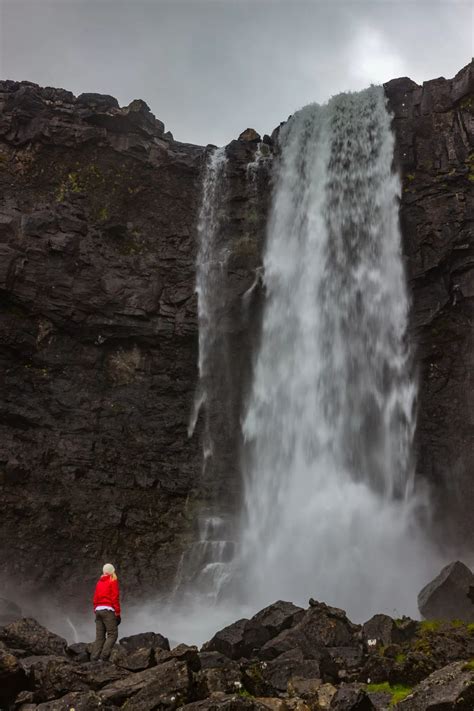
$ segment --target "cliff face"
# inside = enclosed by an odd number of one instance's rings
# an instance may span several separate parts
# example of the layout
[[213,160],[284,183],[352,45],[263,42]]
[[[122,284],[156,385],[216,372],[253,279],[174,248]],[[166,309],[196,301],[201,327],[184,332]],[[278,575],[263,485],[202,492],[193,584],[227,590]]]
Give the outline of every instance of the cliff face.
[[[201,417],[193,437],[186,435],[197,381],[197,306],[194,292],[198,213],[206,148],[177,143],[140,100],[121,110],[113,98],[40,88],[28,83],[0,82],[0,362],[2,385],[0,404],[0,572],[6,580],[22,579],[46,588],[55,584],[71,597],[88,590],[102,560],[111,557],[121,570],[125,585],[145,593],[169,587],[181,555],[195,536],[196,515],[216,494],[232,509],[238,500],[238,423],[258,331],[261,296],[258,281],[246,300],[241,297],[255,282],[261,258],[271,186],[269,157],[253,178],[247,164],[254,162],[258,143],[251,131],[227,146],[228,163],[221,235],[229,245],[226,286],[216,335],[225,353],[232,358],[231,375],[225,379],[225,397],[214,393],[213,424],[220,462],[202,474]],[[401,217],[413,306],[411,335],[419,364],[418,472],[434,484],[447,519],[457,516],[465,539],[474,491],[473,322],[474,299],[473,186],[473,70],[471,64],[452,81],[436,80],[419,87],[406,78],[388,83],[385,87],[394,115],[398,162],[403,178]]]
[[117,557],[130,583],[138,588],[142,575],[149,586],[170,582],[191,516],[186,510],[186,497],[197,482],[201,464],[199,442],[186,437],[187,420],[196,379],[195,217],[199,201],[199,175],[205,149],[175,143],[141,101],[121,110],[112,97],[84,96],[77,98],[64,91],[8,82],[0,84],[0,179],[1,191],[0,224],[1,349],[2,393],[0,408],[1,575],[64,585],[89,587],[99,560]]
[[452,80],[436,79],[420,87],[408,79],[390,81],[385,88],[394,117],[394,129],[397,141],[396,156],[403,180],[400,216],[412,300],[411,333],[419,373],[419,395],[417,435],[417,473],[432,485],[435,504],[435,527],[441,540],[472,548],[474,540],[474,385],[474,66],[472,62]]

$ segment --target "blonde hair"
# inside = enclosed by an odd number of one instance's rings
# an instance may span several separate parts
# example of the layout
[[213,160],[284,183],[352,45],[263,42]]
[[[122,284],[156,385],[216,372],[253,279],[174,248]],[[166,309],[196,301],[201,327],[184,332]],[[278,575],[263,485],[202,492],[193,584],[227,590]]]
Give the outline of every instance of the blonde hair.
[[103,573],[104,575],[108,575],[110,576],[112,580],[117,580],[117,577],[115,569],[113,565],[109,563],[105,563],[103,567]]

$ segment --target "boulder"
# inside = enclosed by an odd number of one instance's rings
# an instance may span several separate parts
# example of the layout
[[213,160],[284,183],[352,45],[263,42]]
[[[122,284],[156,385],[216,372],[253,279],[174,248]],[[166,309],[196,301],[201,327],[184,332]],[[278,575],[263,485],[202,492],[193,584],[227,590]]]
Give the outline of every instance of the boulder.
[[9,600],[4,598],[0,598],[0,627],[7,625],[17,620],[22,617],[22,612],[20,607],[15,603]]
[[165,650],[170,650],[170,647],[168,639],[159,633],[147,632],[121,638],[118,643],[125,649],[128,654],[142,648],[149,648]]
[[318,677],[312,678],[303,678],[296,676],[290,679],[288,683],[288,693],[290,697],[299,697],[305,700],[314,701],[312,700],[317,699],[319,691],[323,684],[322,680]]
[[274,637],[284,630],[291,627],[301,620],[305,612],[303,608],[296,606],[292,603],[279,600],[271,605],[263,609],[251,618],[251,621],[262,626],[267,630],[271,637]]
[[[36,711],[102,711],[103,705],[99,696],[95,692],[90,691],[86,692],[72,692],[58,699],[42,703],[34,707]],[[115,708],[109,706],[108,709]]]
[[316,659],[321,656],[321,650],[327,647],[356,647],[358,640],[359,627],[351,623],[343,610],[331,607],[323,603],[314,603],[295,626],[283,631],[274,638],[268,641],[260,650],[259,655],[261,659],[273,659],[286,652],[296,648],[301,650],[306,659]]
[[327,656],[323,657],[320,663],[323,678],[335,682],[342,680],[351,681],[357,679],[357,674],[363,661],[363,651],[360,645],[356,647],[326,647]]
[[155,650],[155,658],[157,664],[161,664],[173,659],[186,662],[191,670],[195,672],[199,671],[201,667],[201,663],[197,647],[184,644],[180,644],[169,651],[161,650]]
[[[125,678],[112,683],[104,687],[99,693],[102,701],[107,705],[111,703],[120,705],[127,701],[126,708],[135,711],[147,709],[154,709],[158,704],[158,699],[162,703],[180,700],[176,705],[183,705],[186,701],[191,689],[192,678],[191,673],[186,663],[172,659],[155,667],[129,675]],[[131,697],[137,697],[132,704]],[[172,695],[177,698],[171,700]]]
[[241,684],[241,674],[240,667],[238,663],[216,652],[201,652],[199,656],[201,665],[201,669],[197,676],[197,683],[203,696],[207,696],[218,692],[226,694],[231,694],[236,691]]
[[212,639],[203,645],[202,651],[216,651],[232,659],[248,658],[253,654],[254,650],[259,650],[270,638],[270,634],[266,628],[257,622],[243,618],[216,633]]
[[187,711],[268,711],[269,705],[261,703],[260,699],[255,699],[239,695],[224,695],[214,698],[210,698],[188,704],[183,708]]
[[393,644],[397,645],[412,640],[416,635],[418,627],[418,622],[407,617],[395,620],[384,614],[377,614],[362,625],[362,640],[366,650],[370,653],[376,652],[381,647],[387,647]]
[[60,697],[70,692],[84,692],[90,689],[95,690],[129,676],[129,672],[110,663],[90,662],[80,664],[72,663],[66,658],[60,656],[49,655],[28,657],[20,660],[20,666],[26,677],[26,684],[24,688],[34,691],[34,700],[38,703]]
[[367,695],[369,698],[375,711],[391,711],[392,705],[392,698],[393,694],[388,691],[379,691],[375,692],[367,692]]
[[397,704],[397,711],[472,711],[474,707],[474,671],[464,662],[455,662],[441,669],[434,672],[413,689],[413,694]]
[[17,658],[7,650],[0,648],[0,707],[9,705],[13,701],[20,690],[26,687],[26,675]]
[[256,701],[264,706],[271,711],[289,711],[289,705],[287,700],[274,697],[256,697]]
[[459,561],[455,561],[442,569],[438,576],[422,589],[418,596],[418,605],[421,615],[426,619],[460,619],[467,622],[474,622],[474,606],[468,596],[470,587],[474,584],[474,575],[466,565]]
[[90,644],[86,643],[75,643],[68,646],[66,650],[68,656],[75,662],[81,663],[89,661],[90,657]]
[[0,630],[0,640],[4,642],[8,647],[22,650],[31,655],[65,655],[67,645],[66,640],[48,630],[32,618],[22,618],[9,624]]
[[73,691],[78,692],[88,692],[90,685],[90,679],[87,673],[78,665],[73,665],[66,657],[53,655],[27,657],[20,660],[21,667],[28,681],[28,687],[34,691],[34,700],[38,703],[51,700]]
[[332,684],[325,683],[318,689],[317,694],[317,704],[318,711],[324,711],[330,708],[331,703],[334,696],[337,690]]
[[252,128],[248,128],[242,132],[239,136],[238,140],[240,141],[256,143],[261,141],[261,136]]
[[255,696],[276,696],[281,693],[286,693],[290,682],[293,678],[304,679],[316,679],[322,676],[320,662],[316,659],[304,659],[303,654],[300,649],[293,649],[271,661],[256,662],[243,668],[243,681],[246,689]]
[[77,104],[105,111],[116,108],[118,109],[119,105],[117,99],[109,95],[94,93],[82,93],[77,97],[76,102]]
[[118,644],[114,650],[113,650],[110,658],[111,662],[122,668],[133,672],[145,670],[156,665],[156,660],[153,648],[146,648],[144,647],[133,651],[129,654]]
[[342,684],[337,690],[331,700],[330,711],[375,711],[375,707],[366,693],[362,684]]
[[93,690],[97,690],[118,680],[126,678],[129,674],[127,670],[119,667],[111,662],[106,663],[98,661],[91,661],[93,662],[82,663],[81,668],[82,672],[87,675],[87,682]]

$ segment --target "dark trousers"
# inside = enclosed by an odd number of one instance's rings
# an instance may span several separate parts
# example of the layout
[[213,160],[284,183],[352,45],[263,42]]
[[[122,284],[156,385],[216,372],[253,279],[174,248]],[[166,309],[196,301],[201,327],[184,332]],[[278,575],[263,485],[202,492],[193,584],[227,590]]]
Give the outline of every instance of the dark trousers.
[[108,660],[110,656],[113,647],[118,637],[118,628],[116,614],[110,610],[98,610],[96,613],[96,638],[91,651],[91,660],[95,661],[99,659]]

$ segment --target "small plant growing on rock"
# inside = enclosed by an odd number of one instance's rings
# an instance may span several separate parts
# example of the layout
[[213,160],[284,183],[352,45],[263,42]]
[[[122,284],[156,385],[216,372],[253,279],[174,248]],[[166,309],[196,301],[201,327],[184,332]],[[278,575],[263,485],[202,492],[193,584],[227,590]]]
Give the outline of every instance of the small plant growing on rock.
[[441,626],[441,620],[425,620],[420,623],[420,630],[421,634],[424,634],[438,631]]
[[393,707],[412,693],[412,687],[399,684],[390,685],[388,681],[383,683],[373,684],[368,684],[365,690],[369,693],[387,693],[391,695],[390,706]]

